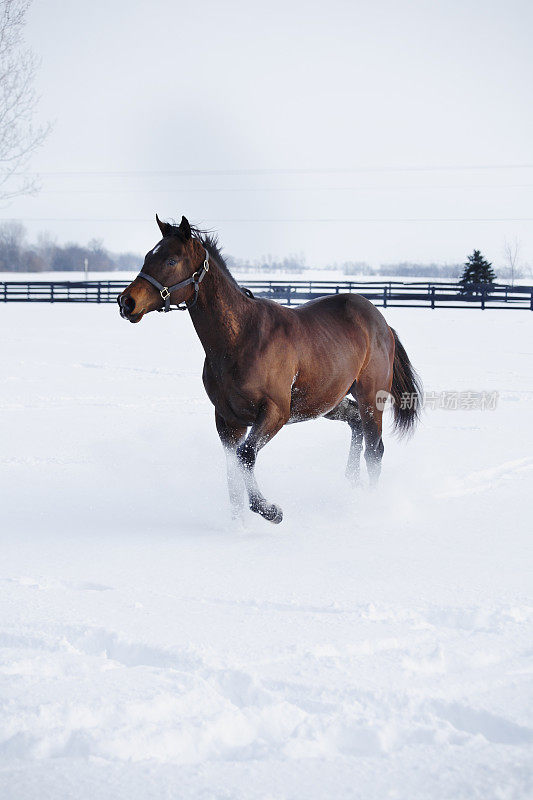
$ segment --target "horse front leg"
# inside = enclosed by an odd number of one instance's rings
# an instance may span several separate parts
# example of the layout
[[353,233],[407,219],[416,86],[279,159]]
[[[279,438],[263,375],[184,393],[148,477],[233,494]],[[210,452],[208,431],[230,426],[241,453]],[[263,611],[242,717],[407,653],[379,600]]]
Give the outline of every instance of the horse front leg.
[[252,426],[248,436],[237,448],[237,455],[241,468],[245,486],[247,491],[250,509],[272,523],[279,524],[283,518],[283,511],[278,505],[268,502],[259,489],[254,473],[257,455],[260,449],[272,439],[288,420],[289,416],[289,408],[283,409],[272,401],[267,400],[261,409],[256,420]]
[[215,420],[218,433],[225,452],[226,460],[228,489],[229,493],[232,516],[233,519],[242,519],[245,506],[244,501],[244,484],[241,470],[237,455],[237,448],[239,444],[243,439],[246,433],[247,427],[230,427],[221,415],[216,410],[215,415]]

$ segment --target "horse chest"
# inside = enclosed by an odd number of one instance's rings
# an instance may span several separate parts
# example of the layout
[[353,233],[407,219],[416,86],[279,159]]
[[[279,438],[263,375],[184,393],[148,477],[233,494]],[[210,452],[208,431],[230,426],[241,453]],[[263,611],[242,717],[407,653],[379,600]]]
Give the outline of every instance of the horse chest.
[[217,410],[227,422],[236,425],[249,426],[254,422],[257,415],[258,407],[253,398],[247,396],[242,392],[239,382],[234,378],[229,370],[216,374],[207,361],[204,365],[203,378],[204,387],[209,398]]

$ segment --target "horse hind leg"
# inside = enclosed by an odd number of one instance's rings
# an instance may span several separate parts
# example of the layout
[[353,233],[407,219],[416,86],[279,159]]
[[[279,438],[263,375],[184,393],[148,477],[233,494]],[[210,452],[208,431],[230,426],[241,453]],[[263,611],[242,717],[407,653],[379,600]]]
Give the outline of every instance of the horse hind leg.
[[352,389],[357,398],[360,411],[365,448],[364,456],[371,486],[376,486],[381,472],[381,464],[384,452],[384,446],[382,438],[382,424],[383,410],[378,406],[374,381],[368,383],[358,382]]
[[350,483],[355,486],[360,483],[360,461],[363,444],[363,426],[357,402],[347,397],[345,397],[337,407],[324,416],[328,419],[347,422],[351,430],[351,441],[347,465],[345,474]]
[[379,420],[375,419],[373,414],[370,414],[366,420],[363,414],[363,424],[365,443],[365,451],[364,455],[371,486],[375,486],[379,479],[384,451],[384,445],[382,437],[382,421],[381,423],[382,412],[379,412]]

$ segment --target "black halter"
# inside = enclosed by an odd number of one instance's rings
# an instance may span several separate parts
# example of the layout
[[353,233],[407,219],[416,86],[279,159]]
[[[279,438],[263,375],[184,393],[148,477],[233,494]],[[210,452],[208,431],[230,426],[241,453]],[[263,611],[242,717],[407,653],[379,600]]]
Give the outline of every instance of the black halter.
[[[138,276],[144,278],[158,290],[164,302],[164,307],[157,310],[159,311],[169,312],[170,310],[189,310],[196,304],[199,291],[199,285],[209,270],[209,252],[204,248],[205,252],[205,259],[200,270],[194,272],[192,276],[184,280],[169,287],[165,286],[151,276],[141,271]],[[177,305],[175,309],[170,308],[170,302],[171,292],[194,283],[194,297],[191,305]]]

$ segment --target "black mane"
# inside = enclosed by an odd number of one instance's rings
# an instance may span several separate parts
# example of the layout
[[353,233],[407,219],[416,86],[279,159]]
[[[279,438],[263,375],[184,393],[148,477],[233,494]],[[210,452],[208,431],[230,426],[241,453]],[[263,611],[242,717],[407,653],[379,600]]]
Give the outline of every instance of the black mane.
[[[216,262],[217,266],[224,272],[231,281],[242,290],[232,274],[221,251],[217,234],[211,231],[190,225],[192,237],[201,243]],[[173,225],[175,235],[179,235],[178,230],[180,226]],[[248,289],[249,295],[253,297],[252,293]]]
[[202,244],[208,252],[215,260],[220,269],[236,284],[236,282],[228,267],[225,259],[221,251],[217,234],[207,230],[201,229],[195,226],[191,226],[191,230],[192,236]]
[[217,234],[207,230],[201,229],[195,226],[191,226],[191,231],[193,238],[197,239],[207,250],[211,256],[216,259],[218,265],[222,267],[229,272],[229,270],[224,257],[222,253]]

